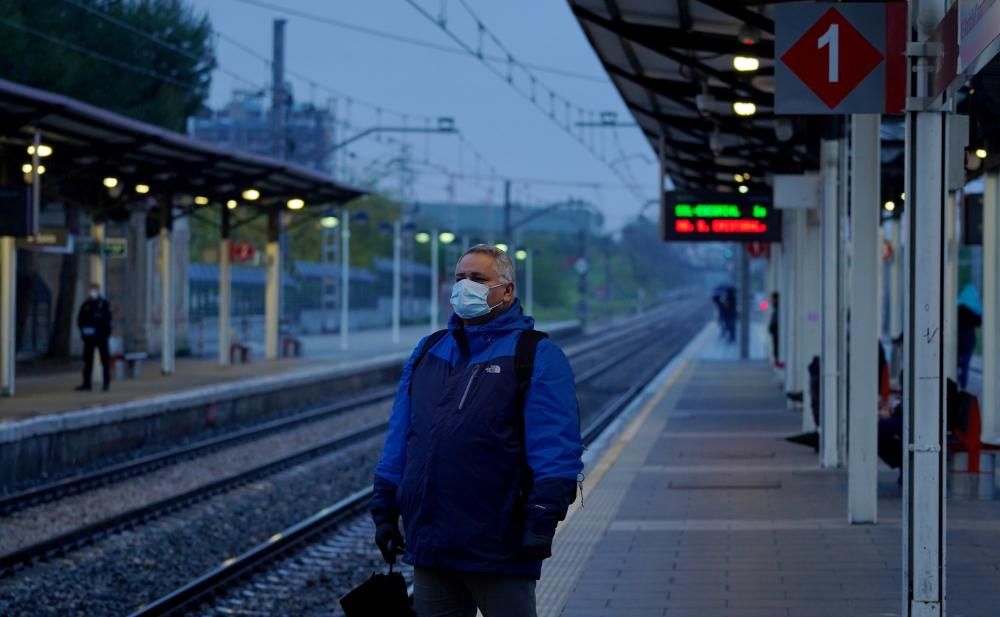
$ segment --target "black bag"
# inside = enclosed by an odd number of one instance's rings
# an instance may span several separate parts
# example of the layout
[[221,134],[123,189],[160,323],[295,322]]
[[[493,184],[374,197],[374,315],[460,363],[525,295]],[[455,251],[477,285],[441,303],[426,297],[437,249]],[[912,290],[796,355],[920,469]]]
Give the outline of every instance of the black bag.
[[340,603],[347,617],[415,617],[407,591],[407,583],[401,574],[390,570],[389,574],[375,573],[366,581],[341,598]]

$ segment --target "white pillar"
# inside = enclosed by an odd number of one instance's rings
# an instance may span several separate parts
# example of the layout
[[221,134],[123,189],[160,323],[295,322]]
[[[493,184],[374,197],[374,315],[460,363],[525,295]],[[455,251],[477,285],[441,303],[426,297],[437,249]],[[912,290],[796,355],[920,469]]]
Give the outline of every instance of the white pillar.
[[[175,360],[174,307],[172,278],[173,274],[172,233],[170,219],[173,217],[169,213],[163,220],[167,222],[160,227],[161,311],[161,374],[166,375],[172,375],[175,367]],[[163,207],[173,208],[169,200]]]
[[837,361],[838,373],[841,377],[838,381],[838,400],[840,407],[838,430],[838,457],[842,465],[847,461],[848,451],[848,429],[850,409],[850,399],[848,389],[848,346],[846,338],[848,331],[848,312],[850,304],[849,257],[851,253],[851,228],[848,215],[851,197],[849,187],[852,172],[850,167],[851,159],[848,142],[849,134],[845,133],[844,140],[839,152],[840,166],[840,177],[845,180],[840,187],[839,194],[840,215],[839,219],[840,235],[840,255],[838,280],[840,303],[838,318],[838,329],[843,338],[838,346],[838,354]]
[[393,268],[392,291],[392,343],[400,343],[401,288],[401,249],[402,245],[401,230],[401,220],[396,220],[393,225],[394,234],[393,237]]
[[895,218],[888,222],[892,252],[892,256],[889,269],[889,335],[893,338],[898,337],[902,331],[902,307],[903,303],[902,292],[902,270],[903,260],[901,240],[901,223],[899,219]]
[[340,349],[345,352],[349,347],[349,341],[350,273],[350,212],[344,208],[342,217],[341,238],[342,242],[341,251],[342,266],[340,279],[341,285],[341,308],[340,331]]
[[782,317],[780,328],[781,345],[783,350],[782,357],[785,363],[785,392],[801,392],[797,351],[799,303],[798,299],[799,239],[799,230],[797,220],[804,215],[802,211],[791,209],[784,211],[783,258],[784,266],[784,295],[781,299]]
[[16,331],[16,241],[14,237],[2,236],[0,240],[0,396],[11,397],[15,395]]
[[982,403],[982,439],[995,444],[1000,438],[1000,345],[1000,172],[992,171],[985,175],[983,202],[983,232],[982,261],[983,307],[981,332],[983,347]]
[[106,228],[104,223],[92,222],[91,227],[91,238],[95,243],[98,248],[97,253],[89,257],[89,271],[90,283],[95,283],[100,286],[102,293],[107,297],[106,280],[106,257],[103,244],[106,236]]
[[533,306],[533,252],[528,250],[525,262],[526,306],[526,310],[527,314],[532,316],[534,315]]
[[824,140],[821,145],[821,163],[823,178],[822,211],[822,329],[820,431],[820,462],[823,467],[831,468],[840,466],[839,452],[840,380],[838,354],[844,339],[839,329],[840,307],[840,207],[839,185],[840,181],[840,150],[843,143],[839,140]]
[[848,519],[850,523],[875,523],[877,519],[877,417],[878,402],[877,325],[878,286],[877,270],[880,266],[879,202],[880,194],[880,116],[869,114],[853,115],[851,125],[852,168],[851,199],[851,226],[852,258],[850,270],[849,379],[850,414],[848,442]]
[[438,299],[439,291],[439,270],[438,247],[438,230],[434,229],[431,233],[430,245],[431,251],[431,287],[430,310],[430,325],[431,333],[439,329],[439,303]]
[[281,277],[283,256],[281,251],[280,232],[282,222],[280,213],[272,213],[269,217],[269,225],[268,238],[265,250],[266,256],[265,325],[265,357],[271,361],[280,357],[280,331],[282,283]]
[[231,238],[223,237],[220,242],[219,247],[218,316],[218,361],[220,366],[227,366],[231,363],[230,343],[231,287]]
[[957,230],[957,201],[955,192],[949,192],[946,201],[944,220],[944,244],[945,248],[943,286],[943,319],[942,323],[943,341],[943,379],[957,380],[957,320],[958,270],[959,252]]
[[[932,110],[906,113],[906,171],[907,263],[905,278],[907,282],[904,336],[904,470],[902,578],[901,590],[904,601],[903,617],[939,617],[945,614],[945,447],[945,391],[942,373],[942,283],[944,264],[943,231],[946,189],[944,173],[947,148],[946,113]],[[932,36],[950,4],[945,0],[913,0],[909,3],[911,24],[915,30],[915,42],[923,42]],[[925,97],[930,93],[929,78],[935,58],[910,57],[914,97]]]
[[803,392],[803,402],[802,427],[803,431],[814,431],[818,428],[813,413],[813,403],[810,386],[810,374],[807,368],[814,358],[820,357],[822,350],[822,331],[820,314],[822,309],[822,231],[819,222],[819,209],[802,210],[803,242],[800,246],[802,250],[800,288],[800,328],[801,354],[799,366]]

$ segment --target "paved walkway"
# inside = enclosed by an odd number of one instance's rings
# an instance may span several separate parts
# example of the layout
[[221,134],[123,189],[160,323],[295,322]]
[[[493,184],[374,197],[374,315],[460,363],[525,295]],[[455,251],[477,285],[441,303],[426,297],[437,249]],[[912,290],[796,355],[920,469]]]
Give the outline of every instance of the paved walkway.
[[[575,508],[556,538],[555,557],[547,562],[538,593],[541,617],[878,617],[901,615],[901,490],[896,483],[897,474],[885,468],[879,472],[879,525],[853,526],[846,524],[846,471],[819,469],[813,450],[785,442],[783,437],[801,429],[800,412],[788,412],[772,371],[764,362],[726,359],[710,336],[702,336],[702,351],[681,362],[598,461],[588,464],[589,489],[583,508]],[[952,617],[996,617],[1000,594],[1000,503],[951,500],[948,506],[948,614]]]

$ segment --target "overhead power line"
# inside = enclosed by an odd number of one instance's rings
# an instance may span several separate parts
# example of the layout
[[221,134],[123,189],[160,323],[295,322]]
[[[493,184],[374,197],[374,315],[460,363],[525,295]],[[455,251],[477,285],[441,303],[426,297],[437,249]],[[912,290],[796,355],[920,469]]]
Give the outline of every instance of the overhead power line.
[[[236,0],[243,3],[267,9],[287,15],[299,17],[327,25],[369,35],[403,44],[411,45],[449,54],[465,56],[466,52],[461,48],[444,45],[405,35],[386,31],[347,22],[304,11],[289,8],[261,0]],[[525,65],[539,72],[604,84],[608,83],[608,78],[576,72],[571,70],[534,63],[525,63]],[[492,55],[484,58],[492,62],[507,63],[506,57]]]

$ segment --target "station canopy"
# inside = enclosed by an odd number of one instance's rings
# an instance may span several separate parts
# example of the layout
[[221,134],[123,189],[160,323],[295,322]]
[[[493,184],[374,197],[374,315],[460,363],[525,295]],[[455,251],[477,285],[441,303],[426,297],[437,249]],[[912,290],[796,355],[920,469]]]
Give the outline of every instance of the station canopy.
[[42,143],[53,148],[53,154],[40,162],[46,169],[42,177],[44,187],[70,202],[78,200],[89,208],[110,208],[119,205],[100,196],[103,177],[114,177],[125,183],[130,191],[136,183],[149,186],[149,195],[200,196],[222,203],[230,199],[241,201],[241,193],[249,188],[259,191],[259,206],[285,205],[288,199],[301,199],[308,205],[344,203],[366,192],[334,181],[323,173],[284,161],[226,149],[96,107],[65,96],[0,79],[0,130],[6,158],[16,152],[18,168],[32,160],[26,149],[33,143],[35,130],[40,131]]
[[[744,182],[752,193],[768,191],[766,180],[773,173],[801,173],[819,168],[819,139],[840,130],[837,119],[812,116],[774,116],[774,23],[770,15],[773,2],[721,0],[570,0],[571,8],[604,67],[639,126],[657,151],[661,136],[664,140],[666,171],[678,188],[688,190],[735,191],[737,175],[750,174]],[[756,70],[737,71],[735,57],[745,69],[757,64]]]

